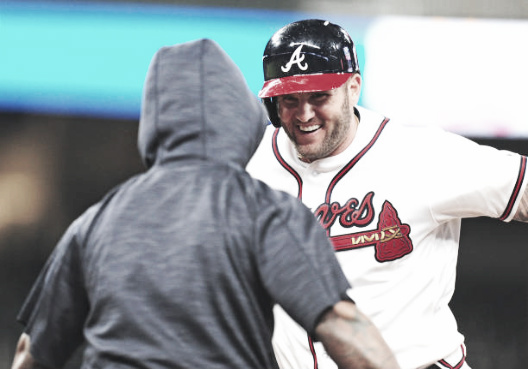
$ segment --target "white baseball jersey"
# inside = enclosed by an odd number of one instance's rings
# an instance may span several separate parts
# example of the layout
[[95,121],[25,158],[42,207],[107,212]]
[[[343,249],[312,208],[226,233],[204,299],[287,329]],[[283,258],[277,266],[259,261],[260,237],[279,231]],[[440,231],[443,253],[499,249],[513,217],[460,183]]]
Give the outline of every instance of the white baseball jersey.
[[[402,369],[416,369],[440,360],[461,347],[465,338],[458,331],[455,319],[448,305],[454,291],[461,218],[486,216],[508,221],[512,219],[528,181],[526,174],[527,157],[481,145],[460,136],[432,127],[406,126],[358,106],[360,121],[355,139],[345,151],[337,155],[310,163],[300,161],[293,146],[283,130],[270,126],[259,148],[246,169],[254,176],[274,188],[285,191],[301,199],[320,221],[334,245],[338,259],[352,287],[350,295],[360,309],[372,319],[395,354]],[[318,368],[323,369],[336,367],[319,343],[312,343],[305,332],[277,307],[274,340],[277,359],[282,369]]]

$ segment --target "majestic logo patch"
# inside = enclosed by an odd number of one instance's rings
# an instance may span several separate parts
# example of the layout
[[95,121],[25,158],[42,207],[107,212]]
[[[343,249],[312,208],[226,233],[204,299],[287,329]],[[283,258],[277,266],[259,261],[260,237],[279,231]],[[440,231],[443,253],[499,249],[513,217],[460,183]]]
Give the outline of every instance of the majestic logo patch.
[[[412,241],[409,236],[410,230],[410,226],[402,223],[398,216],[397,212],[390,202],[385,201],[380,214],[377,229],[369,231],[330,237],[332,243],[336,251],[342,251],[371,246],[375,246],[375,258],[380,262],[392,261],[400,258],[412,252],[413,248]],[[340,225],[348,228],[353,226],[360,227],[364,227],[371,223],[375,215],[372,200],[374,194],[370,192],[365,197],[361,203],[356,199],[350,199],[342,208],[338,203],[324,204],[318,207],[314,215],[318,218],[325,229],[329,230],[339,216]]]
[[306,63],[302,63],[305,58],[305,55],[301,55],[301,48],[304,46],[301,44],[293,53],[289,61],[285,66],[281,66],[281,70],[285,73],[289,72],[293,65],[293,64],[297,64],[298,68],[301,70],[307,70],[308,66],[308,64]]

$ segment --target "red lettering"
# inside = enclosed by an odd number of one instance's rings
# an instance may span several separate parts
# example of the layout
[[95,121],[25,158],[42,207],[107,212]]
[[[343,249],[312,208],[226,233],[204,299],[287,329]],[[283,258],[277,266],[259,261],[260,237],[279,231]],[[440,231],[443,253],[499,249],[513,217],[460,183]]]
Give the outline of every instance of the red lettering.
[[369,192],[360,204],[358,199],[353,198],[348,200],[344,206],[341,206],[337,201],[330,204],[326,203],[319,206],[314,213],[314,214],[324,228],[327,230],[333,225],[338,217],[340,223],[343,227],[350,228],[356,226],[362,227],[371,223],[375,215],[373,204],[374,192]]

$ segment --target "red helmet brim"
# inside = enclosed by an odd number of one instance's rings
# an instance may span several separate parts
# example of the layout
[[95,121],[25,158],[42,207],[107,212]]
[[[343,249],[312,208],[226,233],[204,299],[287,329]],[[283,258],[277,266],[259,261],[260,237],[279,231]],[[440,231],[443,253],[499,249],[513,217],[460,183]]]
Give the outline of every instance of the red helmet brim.
[[351,75],[351,73],[321,73],[315,74],[297,75],[273,79],[265,82],[261,90],[258,95],[261,98],[267,98],[287,94],[309,92],[324,91],[334,89],[340,87]]

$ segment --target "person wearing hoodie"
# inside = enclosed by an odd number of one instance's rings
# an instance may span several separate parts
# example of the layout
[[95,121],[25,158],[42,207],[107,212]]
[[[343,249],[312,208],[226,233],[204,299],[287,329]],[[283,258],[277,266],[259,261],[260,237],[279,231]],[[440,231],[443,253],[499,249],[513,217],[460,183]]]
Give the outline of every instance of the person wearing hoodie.
[[261,141],[267,121],[265,109],[249,89],[239,69],[217,43],[206,38],[160,49],[152,59],[145,82],[138,136],[139,151],[148,169],[119,185],[72,223],[53,251],[20,311],[18,319],[25,327],[17,346],[12,368],[62,368],[77,348],[84,344],[81,368],[256,368],[278,368],[271,342],[273,330],[273,306],[278,303],[302,326],[323,343],[332,357],[343,368],[398,368],[395,359],[377,329],[347,296],[348,284],[324,231],[308,209],[292,196],[273,190],[262,182],[251,178],[244,168]]

